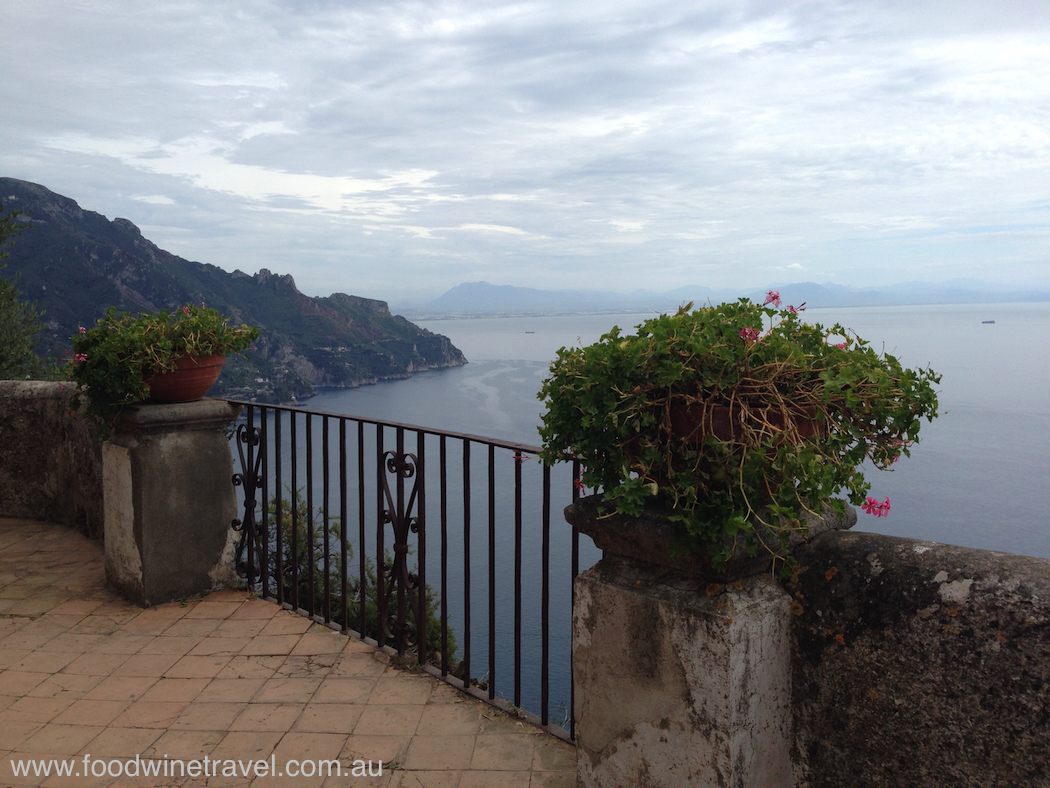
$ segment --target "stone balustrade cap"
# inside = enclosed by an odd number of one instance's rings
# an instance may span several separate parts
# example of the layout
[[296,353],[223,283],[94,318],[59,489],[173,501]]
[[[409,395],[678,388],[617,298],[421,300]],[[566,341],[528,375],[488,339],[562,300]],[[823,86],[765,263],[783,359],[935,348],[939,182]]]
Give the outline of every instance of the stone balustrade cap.
[[127,406],[122,412],[116,425],[117,432],[147,434],[178,431],[222,429],[234,420],[241,412],[242,406],[222,399],[204,398],[193,402],[181,403],[145,404]]

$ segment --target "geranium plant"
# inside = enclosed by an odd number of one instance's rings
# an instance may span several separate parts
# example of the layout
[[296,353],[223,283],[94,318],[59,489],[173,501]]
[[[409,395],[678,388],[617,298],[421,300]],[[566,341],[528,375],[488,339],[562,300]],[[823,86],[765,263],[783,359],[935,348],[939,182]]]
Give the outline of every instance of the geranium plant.
[[[827,505],[842,515],[845,505],[838,495],[874,514],[885,515],[891,504],[864,497],[871,487],[859,468],[866,459],[886,470],[918,440],[920,422],[937,416],[935,385],[941,377],[930,369],[906,370],[893,355],[876,352],[869,344],[838,324],[828,329],[801,321],[802,307],[779,308],[779,295],[772,290],[763,305],[745,299],[691,311],[692,305],[642,323],[631,336],[615,328],[590,347],[561,349],[539,394],[547,406],[541,429],[544,462],[581,458],[585,486],[601,489],[603,498],[619,513],[638,516],[648,501],[659,500],[683,526],[685,548],[705,546],[722,564],[742,539],[753,556],[761,544],[775,553],[786,548],[791,530],[804,530],[807,512],[821,515]],[[768,544],[768,534],[776,534],[780,543]]]
[[173,370],[177,359],[186,356],[202,357],[243,352],[260,336],[258,328],[232,324],[215,309],[198,306],[186,305],[176,310],[142,314],[136,317],[110,306],[94,328],[82,328],[73,338],[73,356],[67,368],[69,377],[78,384],[69,406],[77,413],[83,405],[86,413],[101,420],[103,425],[110,425],[125,405],[148,400],[150,392],[148,379],[156,373]]

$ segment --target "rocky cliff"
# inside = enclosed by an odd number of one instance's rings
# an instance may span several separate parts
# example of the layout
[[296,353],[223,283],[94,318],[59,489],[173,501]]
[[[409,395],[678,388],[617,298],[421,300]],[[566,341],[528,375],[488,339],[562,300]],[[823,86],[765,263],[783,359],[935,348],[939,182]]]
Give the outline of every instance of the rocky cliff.
[[220,310],[235,322],[259,326],[263,333],[249,359],[231,357],[213,393],[274,402],[311,395],[315,386],[350,387],[409,375],[419,370],[465,364],[466,360],[446,337],[432,333],[390,313],[386,302],[339,293],[326,297],[309,297],[298,291],[291,276],[274,274],[264,268],[254,275],[183,259],[155,246],[129,219],[109,219],[37,184],[0,177],[0,200],[5,210],[22,209],[30,227],[11,244],[4,277],[20,276],[17,285],[25,298],[36,301],[47,323],[37,345],[42,355],[61,356],[69,350],[69,339],[81,325],[93,325],[109,305],[134,313],[175,308],[185,303],[202,303]]

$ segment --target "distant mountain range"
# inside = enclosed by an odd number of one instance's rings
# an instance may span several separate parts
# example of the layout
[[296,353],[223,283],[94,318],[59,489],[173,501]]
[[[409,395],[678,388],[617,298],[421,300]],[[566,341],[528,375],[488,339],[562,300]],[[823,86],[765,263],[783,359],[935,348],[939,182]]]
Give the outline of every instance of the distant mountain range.
[[0,178],[0,200],[5,210],[24,209],[29,227],[4,248],[10,253],[0,277],[19,276],[16,287],[43,312],[46,325],[37,345],[42,355],[61,356],[71,347],[69,339],[81,325],[92,326],[109,305],[134,313],[175,308],[186,303],[205,303],[238,322],[258,326],[262,333],[248,360],[231,355],[213,393],[267,402],[284,402],[312,394],[314,386],[351,387],[384,379],[403,378],[418,370],[465,364],[464,356],[446,337],[432,333],[390,313],[386,302],[337,293],[327,297],[309,297],[299,292],[291,276],[274,274],[264,269],[253,275],[186,260],[161,249],[143,237],[134,223],[122,218],[111,220],[39,185],[9,178]]
[[[710,288],[696,285],[663,292],[639,290],[628,294],[595,290],[548,290],[492,284],[483,281],[459,284],[436,299],[422,304],[399,306],[399,312],[421,319],[428,317],[568,314],[594,312],[628,312],[669,311],[691,301],[698,306],[746,297],[761,301],[770,288],[748,291]],[[784,302],[796,305],[805,302],[810,308],[835,307],[1050,301],[1050,290],[1013,289],[975,280],[959,279],[941,283],[909,282],[874,288],[852,288],[828,283],[820,284],[809,282],[776,286]]]

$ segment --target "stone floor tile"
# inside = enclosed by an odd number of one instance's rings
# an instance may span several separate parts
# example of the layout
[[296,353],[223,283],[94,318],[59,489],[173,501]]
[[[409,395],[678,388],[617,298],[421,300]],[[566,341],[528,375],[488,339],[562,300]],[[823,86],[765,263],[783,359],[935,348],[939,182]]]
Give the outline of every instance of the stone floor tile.
[[99,676],[70,674],[63,673],[50,676],[25,694],[34,697],[46,697],[57,698],[68,697],[77,698],[81,697],[100,683],[103,677]]
[[199,759],[211,754],[227,734],[227,730],[170,730],[161,733],[160,737],[155,740],[152,745],[142,750],[143,757],[162,758]]
[[172,730],[213,730],[220,729],[227,730],[245,709],[248,704],[243,702],[192,702],[169,727]]
[[[397,774],[397,770],[388,768],[383,764],[373,761],[371,765],[371,774],[368,770],[370,766],[366,760],[356,765],[352,762],[343,761],[343,776],[331,776],[322,783],[322,788],[344,788],[348,785],[358,788],[389,788],[395,785],[394,780]],[[351,777],[346,777],[347,770],[350,770]],[[355,767],[360,771],[354,772]]]
[[331,671],[331,676],[365,676],[378,677],[385,674],[387,667],[385,663],[376,658],[376,653],[372,648],[367,652],[344,652],[340,654]]
[[184,656],[197,646],[201,638],[197,636],[171,636],[167,633],[152,639],[137,652],[142,655],[153,654]]
[[278,764],[289,759],[303,760],[308,759],[338,759],[342,755],[349,734],[313,732],[298,732],[294,731],[286,734],[274,750],[276,758]]
[[33,652],[31,649],[5,649],[0,643],[0,671],[5,671],[10,669],[12,665],[20,661]]
[[37,593],[25,598],[5,609],[5,615],[30,616],[35,617],[48,613],[68,600],[73,596],[73,592],[55,592],[48,588],[48,593]]
[[89,652],[79,655],[65,667],[63,672],[69,674],[90,675],[107,677],[111,675],[122,665],[127,661],[130,655],[124,654],[114,654]]
[[0,695],[22,696],[49,678],[50,674],[24,671],[15,671],[8,669],[0,673]]
[[272,703],[250,703],[229,727],[230,731],[287,731],[294,725],[306,704],[290,703],[286,704]]
[[265,601],[257,599],[249,599],[239,606],[229,618],[232,620],[255,619],[269,620],[275,617],[281,611],[277,606]]
[[211,680],[204,691],[202,697],[210,702],[249,702],[265,683],[266,679],[260,678],[227,679],[218,678]]
[[48,723],[23,741],[19,746],[20,751],[37,755],[66,756],[77,752],[85,745],[101,733],[104,727],[100,725],[63,725],[55,723]]
[[157,677],[125,677],[111,676],[104,679],[89,691],[84,694],[84,699],[101,700],[123,700],[134,701],[144,695],[149,688],[159,681]]
[[298,635],[280,635],[270,636],[262,634],[251,639],[241,652],[242,655],[286,655],[290,654],[302,636]]
[[185,614],[186,619],[224,619],[228,618],[234,614],[243,603],[239,601],[202,601]]
[[66,709],[54,718],[54,723],[73,725],[107,725],[130,705],[132,701],[124,700],[90,700],[82,698],[76,700]]
[[[271,636],[297,634],[303,634],[312,626],[312,622],[306,618],[287,611],[280,611],[267,622],[259,634],[266,636]],[[228,624],[234,624],[230,620]]]
[[336,704],[316,703],[309,703],[305,708],[293,728],[298,731],[324,733],[339,733],[348,734],[353,731],[365,708],[363,704],[341,703]]
[[463,773],[457,788],[491,788],[495,786],[502,788],[530,788],[531,772],[525,771],[492,771],[470,770]]
[[356,677],[358,678],[335,678],[330,676],[321,683],[312,699],[316,703],[365,703],[373,692],[379,679]]
[[533,771],[575,771],[576,758],[577,752],[574,746],[566,742],[560,741],[552,737],[540,737],[534,740],[534,750],[532,766]]
[[310,655],[342,652],[345,646],[345,636],[328,629],[316,625],[303,635],[291,653],[295,655]]
[[247,637],[223,637],[209,636],[197,642],[187,653],[192,656],[227,655],[231,656],[236,655],[247,645],[251,638]]
[[232,657],[228,655],[214,655],[212,656],[184,656],[164,673],[164,677],[181,678],[214,678],[226,665]]
[[242,620],[228,619],[219,623],[217,627],[210,633],[210,637],[233,638],[251,638],[262,633],[269,621],[265,619],[248,619]]
[[458,703],[429,704],[423,708],[421,718],[417,727],[417,733],[421,735],[475,735],[479,733],[482,711],[477,703],[467,701]]
[[281,655],[276,656],[268,655],[252,655],[246,656],[241,655],[233,657],[219,673],[215,678],[260,678],[267,679],[274,675],[279,667],[285,662],[285,656]]
[[252,700],[257,703],[306,703],[311,699],[321,683],[321,678],[279,678],[275,676],[267,681]]
[[200,602],[217,603],[240,603],[253,598],[250,592],[245,590],[233,589],[211,591]]
[[139,636],[111,634],[105,637],[103,641],[90,649],[89,653],[133,655],[154,639],[149,636]]
[[87,616],[68,630],[70,634],[96,634],[109,636],[119,633],[114,639],[130,641],[135,638],[141,638],[141,644],[145,644],[150,639],[150,635],[144,635],[133,632],[123,632],[121,629],[131,618],[120,618],[109,615],[96,615]]
[[[395,770],[391,784],[392,788],[455,788],[461,784],[462,776],[466,772],[454,771],[408,770]],[[493,786],[503,787],[503,783],[497,783]]]
[[13,664],[9,669],[14,672],[30,671],[51,674],[59,672],[68,664],[77,658],[78,654],[65,651],[42,651],[38,650],[32,652],[21,660]]
[[307,677],[323,678],[330,674],[340,655],[336,654],[321,654],[319,655],[295,655],[287,657],[277,671],[277,676],[302,678]]
[[41,647],[41,651],[67,651],[79,654],[83,654],[106,640],[106,636],[98,634],[78,634],[67,631],[57,636]]
[[433,685],[433,680],[422,677],[414,677],[404,674],[396,674],[379,677],[376,682],[376,686],[369,699],[369,703],[386,704],[408,703],[413,704],[424,704],[428,701]]
[[114,725],[120,727],[147,728],[168,728],[182,713],[189,704],[185,702],[170,702],[148,701],[140,699],[133,703],[113,721]]
[[44,698],[22,697],[14,700],[15,701],[6,707],[12,713],[32,722],[46,723],[51,721],[75,702],[76,698]]
[[533,743],[531,737],[519,736],[477,735],[470,768],[478,770],[494,770],[527,771],[531,769],[533,760]]
[[576,788],[577,784],[577,777],[575,768],[568,771],[533,772],[531,777],[530,788]]
[[358,734],[351,734],[348,738],[340,757],[343,761],[359,759],[376,762],[381,760],[385,764],[403,764],[411,741],[413,737],[406,735],[377,736]]
[[0,712],[0,749],[9,750],[16,749],[30,736],[43,727],[47,723],[34,721],[18,713],[13,713],[8,709]]
[[470,768],[475,745],[475,736],[415,736],[410,741],[404,765],[407,770],[444,770],[448,769],[461,770]]
[[197,698],[210,683],[210,679],[204,678],[161,678],[148,689],[146,693],[142,696],[142,700],[149,702],[157,701],[176,702],[189,702]]
[[369,702],[366,706],[353,732],[368,735],[394,735],[403,734],[416,735],[417,727],[425,706],[413,704],[380,705]]
[[218,618],[199,618],[195,619],[181,619],[173,623],[163,634],[170,637],[184,637],[201,638],[206,637],[215,631],[221,624],[223,620]]
[[216,758],[240,760],[257,759],[268,759],[271,753],[285,734],[285,730],[273,731],[251,730],[231,731],[226,734],[212,752],[212,757]]
[[108,726],[78,752],[79,757],[88,754],[96,758],[108,757],[133,758],[136,754],[144,757],[151,746],[164,732],[160,729],[138,728],[128,728]]
[[63,614],[88,616],[104,603],[100,600],[81,599],[71,599],[50,611],[49,615]]
[[178,655],[160,654],[136,654],[131,656],[116,669],[113,674],[117,676],[158,677],[162,676],[182,658]]

